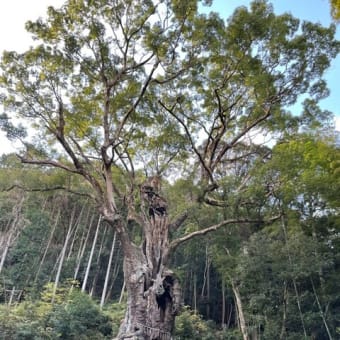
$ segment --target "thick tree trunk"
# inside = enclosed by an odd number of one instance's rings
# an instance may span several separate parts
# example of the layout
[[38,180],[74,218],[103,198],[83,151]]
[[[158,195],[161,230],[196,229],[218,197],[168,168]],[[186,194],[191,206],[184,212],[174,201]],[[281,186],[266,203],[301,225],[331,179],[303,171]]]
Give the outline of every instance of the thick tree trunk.
[[151,214],[149,221],[144,227],[145,235],[145,239],[142,246],[138,247],[132,244],[124,249],[124,270],[125,282],[128,295],[126,316],[121,326],[117,339],[165,340],[170,339],[173,332],[175,316],[178,312],[180,304],[180,295],[179,284],[173,272],[167,269],[166,265],[168,256],[168,232],[169,224],[166,214],[156,214]]

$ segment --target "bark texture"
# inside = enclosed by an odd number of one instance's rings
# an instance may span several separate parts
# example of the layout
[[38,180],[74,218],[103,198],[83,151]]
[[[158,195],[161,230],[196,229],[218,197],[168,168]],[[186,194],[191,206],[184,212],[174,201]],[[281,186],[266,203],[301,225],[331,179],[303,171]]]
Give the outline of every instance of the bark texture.
[[116,339],[164,340],[170,339],[173,332],[175,317],[178,313],[181,301],[179,283],[174,273],[167,268],[169,249],[169,241],[168,234],[170,225],[166,210],[166,202],[159,194],[159,189],[156,183],[146,183],[141,188],[141,195],[143,202],[143,222],[144,240],[141,246],[137,246],[130,242],[124,245],[124,271],[126,288],[128,295],[127,310],[118,335]]
[[237,285],[232,281],[231,284],[232,284],[232,288],[235,298],[236,305],[237,307],[237,311],[240,329],[242,333],[243,340],[249,340],[249,336],[246,323],[245,317],[242,304],[241,297],[239,290]]

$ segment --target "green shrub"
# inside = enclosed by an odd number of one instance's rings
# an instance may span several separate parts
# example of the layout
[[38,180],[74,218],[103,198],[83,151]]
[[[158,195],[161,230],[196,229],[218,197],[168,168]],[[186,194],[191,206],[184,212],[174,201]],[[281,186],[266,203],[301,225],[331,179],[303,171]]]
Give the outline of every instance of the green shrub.
[[105,315],[88,295],[82,293],[77,290],[74,290],[69,297],[67,303],[58,305],[50,315],[48,324],[61,338],[66,340],[69,339],[103,339],[111,335],[112,329],[109,317]]
[[194,313],[189,307],[185,307],[181,313],[176,319],[175,330],[175,338],[179,340],[185,339],[190,340],[188,339],[195,340],[211,340],[216,339],[215,335],[213,330],[207,322],[203,320],[200,316]]
[[107,313],[102,312],[97,304],[87,294],[81,293],[76,287],[72,291],[64,289],[58,290],[54,305],[50,301],[50,294],[51,286],[47,285],[40,300],[34,301],[26,301],[14,306],[9,307],[5,305],[0,305],[0,339],[9,340],[43,340],[54,339],[77,340],[98,340],[111,338],[112,330],[112,326],[110,318]]

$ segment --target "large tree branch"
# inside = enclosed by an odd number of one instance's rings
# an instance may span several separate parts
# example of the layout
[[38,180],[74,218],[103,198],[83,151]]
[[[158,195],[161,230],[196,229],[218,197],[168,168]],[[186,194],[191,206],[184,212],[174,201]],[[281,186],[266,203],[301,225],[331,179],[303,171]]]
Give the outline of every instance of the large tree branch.
[[[229,122],[236,117],[231,115],[233,109],[239,102],[242,99],[243,95],[240,95],[225,109],[222,108],[222,102],[220,96],[218,92],[219,89],[215,89],[214,92],[218,102],[218,114],[215,118],[215,121],[212,126],[210,130],[204,152],[206,156],[205,158],[209,158],[209,167],[212,168],[213,160],[214,162],[215,155],[218,150],[220,146],[228,126]],[[220,122],[218,127],[214,126],[218,118]],[[215,130],[217,130],[217,135],[213,136]],[[226,115],[226,112],[229,112],[229,116]]]
[[58,94],[55,94],[59,106],[58,111],[58,125],[57,129],[55,133],[57,139],[71,159],[75,167],[78,171],[80,173],[85,177],[88,177],[86,172],[82,164],[79,160],[69,143],[67,141],[65,137],[65,125],[64,112],[64,108],[62,100],[59,96]]
[[61,163],[56,161],[45,159],[46,160],[30,159],[26,158],[17,154],[16,156],[19,158],[22,163],[26,164],[30,164],[58,168],[71,173],[83,176],[91,185],[95,191],[97,195],[97,199],[96,199],[98,203],[101,202],[102,192],[103,194],[101,186],[97,180],[92,176],[86,172],[78,169],[72,168]]
[[203,229],[201,230],[196,231],[183,236],[183,237],[174,240],[170,243],[169,250],[170,252],[175,250],[179,245],[195,237],[201,236],[211,232],[213,232],[227,225],[234,224],[242,224],[261,223],[265,224],[270,223],[280,218],[280,216],[275,216],[267,220],[255,219],[250,219],[246,218],[242,219],[231,219],[225,220],[219,223]]
[[47,166],[52,167],[59,168],[71,173],[77,174],[81,174],[81,172],[77,169],[72,168],[61,163],[52,160],[44,159],[46,160],[30,159],[26,158],[18,154],[15,155],[20,159],[20,161],[25,164],[30,164]]

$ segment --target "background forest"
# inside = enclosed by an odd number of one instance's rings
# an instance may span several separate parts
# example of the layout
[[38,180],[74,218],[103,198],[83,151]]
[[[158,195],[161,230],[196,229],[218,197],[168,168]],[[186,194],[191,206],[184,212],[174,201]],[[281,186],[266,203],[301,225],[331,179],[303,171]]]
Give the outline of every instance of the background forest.
[[[16,154],[2,155],[0,161],[0,339],[113,339],[120,329],[121,338],[127,336],[143,311],[143,303],[134,305],[133,296],[164,309],[156,325],[168,324],[167,336],[173,332],[171,324],[176,315],[175,339],[246,339],[336,339],[340,337],[340,227],[339,204],[340,180],[340,138],[334,129],[332,113],[319,109],[318,102],[329,94],[323,75],[340,50],[339,42],[334,39],[335,26],[324,28],[317,24],[301,23],[287,13],[277,17],[268,1],[255,0],[249,9],[239,8],[225,24],[217,14],[200,15],[197,1],[144,1],[70,0],[60,9],[49,8],[48,19],[27,23],[27,29],[42,43],[23,53],[6,52],[1,61],[1,102],[6,112],[0,116],[0,125],[9,138],[21,140],[24,147]],[[177,277],[181,287],[181,312],[168,310],[175,304]],[[154,173],[163,180],[155,186],[145,185]],[[301,112],[299,116],[288,109],[303,99]],[[35,129],[35,138],[26,138],[26,126]],[[162,288],[168,283],[172,290],[157,292],[156,279]],[[138,311],[129,313],[129,305]],[[162,312],[149,308],[157,316]],[[17,113],[20,120],[10,118]]]
[[[335,339],[339,336],[340,290],[339,258],[340,250],[338,206],[339,178],[339,152],[335,137],[321,131],[317,134],[303,133],[274,147],[272,158],[263,165],[249,163],[234,169],[224,179],[226,197],[231,183],[237,183],[238,172],[249,166],[254,177],[252,188],[258,200],[258,209],[271,211],[270,205],[262,205],[263,185],[271,186],[284,211],[282,219],[263,227],[256,225],[242,225],[224,229],[203,238],[193,240],[177,250],[173,265],[182,283],[184,311],[176,323],[176,332],[181,339],[241,339],[240,318],[245,320],[248,333],[254,338],[272,339],[278,335],[283,339]],[[117,330],[124,313],[124,280],[122,274],[122,255],[119,244],[112,229],[102,222],[85,195],[78,195],[57,189],[77,179],[54,171],[33,169],[20,163],[14,155],[2,156],[0,172],[2,188],[0,204],[1,214],[1,309],[0,330],[2,339],[99,339],[110,338]],[[167,184],[164,189],[167,197],[175,197],[173,211],[188,209],[195,197],[195,186],[189,176]],[[227,207],[216,214],[215,209],[202,204],[195,209],[185,228],[195,230],[205,225],[217,222],[230,213]],[[138,228],[130,231],[136,240],[140,237]],[[56,189],[44,192],[43,187]],[[3,183],[15,183],[6,187]],[[26,187],[35,188],[27,192]]]

